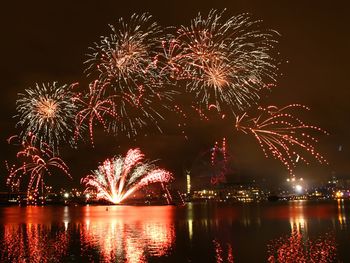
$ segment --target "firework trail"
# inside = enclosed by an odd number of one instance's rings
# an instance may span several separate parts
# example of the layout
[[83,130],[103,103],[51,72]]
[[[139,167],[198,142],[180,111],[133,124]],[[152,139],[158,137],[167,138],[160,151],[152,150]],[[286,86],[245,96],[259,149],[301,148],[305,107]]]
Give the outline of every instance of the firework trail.
[[33,88],[26,89],[24,94],[19,94],[19,98],[17,101],[17,110],[19,119],[17,125],[23,129],[21,135],[25,140],[25,136],[32,133],[36,135],[34,139],[36,144],[43,145],[47,143],[56,151],[59,145],[62,141],[72,143],[72,136],[74,129],[74,121],[77,110],[76,104],[74,103],[75,93],[69,89],[73,86],[63,85],[58,85],[56,81],[52,83],[37,85]]
[[148,90],[144,86],[140,85],[138,90],[132,93],[126,92],[122,92],[119,94],[112,96],[115,103],[115,113],[121,118],[112,124],[112,129],[116,135],[120,133],[125,134],[129,137],[133,137],[139,134],[140,131],[147,127],[147,129],[154,128],[162,133],[161,122],[165,120],[164,113],[166,112],[173,111],[173,99],[174,91],[164,89],[156,91]]
[[[218,170],[216,171],[211,178],[211,183],[214,185],[227,181],[226,180],[225,174],[226,175],[228,171],[227,160],[227,154],[226,139],[225,136],[222,140],[221,147],[220,147],[218,142],[216,141],[213,148],[211,150],[210,162],[212,167]],[[219,157],[219,156],[221,156],[221,161]]]
[[211,10],[207,17],[202,17],[200,13],[196,18],[192,20],[190,26],[181,26],[173,36],[167,41],[163,41],[163,58],[166,62],[163,70],[173,78],[186,80],[188,90],[197,96],[199,103],[207,109],[210,104],[216,105],[220,112],[224,106],[233,111],[242,110],[256,101],[259,97],[258,92],[262,89],[268,89],[274,85],[277,71],[276,62],[271,54],[276,43],[276,32],[262,29],[262,21],[254,20],[247,14],[243,14],[224,20],[222,12]]
[[[75,125],[76,127],[74,136],[76,140],[80,137],[82,137],[81,132],[87,126],[89,131],[90,139],[92,145],[94,146],[93,136],[93,132],[95,121],[99,122],[103,126],[104,130],[109,131],[109,122],[118,120],[118,116],[115,112],[115,104],[112,96],[106,97],[104,95],[104,91],[106,87],[106,84],[101,85],[97,80],[89,85],[89,93],[83,96],[77,96],[75,102],[79,105],[81,110],[77,113],[75,120]],[[108,121],[107,117],[112,118],[112,120]]]
[[134,192],[143,187],[153,183],[168,183],[172,178],[171,173],[165,170],[155,167],[152,163],[144,162],[144,154],[138,149],[130,149],[127,153],[125,157],[116,157],[106,160],[92,174],[85,177],[80,181],[87,187],[85,191],[91,191],[96,192],[97,198],[106,200],[112,203],[117,204],[123,201]]
[[[41,148],[34,146],[34,142],[36,141],[34,134],[29,133],[21,143],[21,149],[17,153],[17,158],[21,164],[8,167],[9,173],[7,180],[7,184],[13,188],[15,186],[19,187],[23,175],[29,175],[29,181],[27,189],[28,197],[33,190],[36,194],[40,190],[40,186],[43,187],[44,183],[44,177],[47,173],[47,175],[52,176],[50,170],[54,167],[64,172],[67,176],[71,178],[68,167],[62,159],[58,157],[55,157],[51,148],[49,145],[44,143]],[[9,139],[9,143],[13,143],[17,136],[13,136]]]
[[287,168],[291,175],[293,175],[293,170],[296,166],[298,161],[301,161],[307,164],[309,164],[305,156],[307,154],[313,157],[320,163],[327,163],[324,157],[316,151],[314,144],[318,142],[316,138],[309,134],[310,132],[327,133],[318,127],[306,124],[297,117],[288,111],[298,108],[309,110],[308,108],[299,104],[292,104],[279,109],[273,105],[266,108],[259,107],[260,113],[257,117],[250,118],[247,113],[236,117],[236,129],[246,134],[253,135],[259,143],[266,157],[272,156],[274,158],[282,162]]
[[163,32],[162,28],[154,21],[151,15],[145,13],[140,15],[134,14],[127,20],[120,18],[116,26],[110,25],[111,32],[109,36],[101,36],[100,41],[94,43],[94,47],[90,47],[90,54],[88,54],[88,59],[84,62],[87,66],[86,71],[89,75],[97,71],[100,79],[103,80],[114,81],[120,84],[115,86],[115,88],[124,89],[130,89],[131,92],[146,80],[152,80],[151,82],[157,82],[159,72],[155,70],[157,62],[157,56],[158,52],[161,48],[161,39]]
[[160,122],[164,120],[163,114],[167,111],[174,111],[172,104],[174,91],[165,89],[160,90],[156,93],[150,90],[146,91],[144,87],[140,86],[138,90],[132,93],[121,91],[117,93],[113,92],[109,89],[110,83],[96,80],[89,85],[89,92],[85,94],[84,93],[76,95],[75,102],[79,109],[75,119],[75,125],[76,127],[74,136],[75,140],[83,137],[84,131],[88,130],[91,142],[94,147],[93,135],[95,126],[98,122],[105,131],[118,135],[123,134],[128,136],[129,138],[134,137],[140,133],[140,131],[147,127],[148,129],[152,127],[161,132]]

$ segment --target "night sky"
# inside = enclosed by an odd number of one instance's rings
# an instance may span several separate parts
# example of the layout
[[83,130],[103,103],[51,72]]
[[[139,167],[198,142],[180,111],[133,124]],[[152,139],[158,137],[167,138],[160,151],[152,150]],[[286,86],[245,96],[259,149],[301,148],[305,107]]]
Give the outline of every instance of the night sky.
[[[6,168],[3,164],[6,159],[11,161],[15,153],[13,147],[7,146],[6,139],[17,132],[14,119],[17,94],[36,83],[58,81],[63,84],[77,82],[86,83],[83,64],[89,46],[101,36],[109,32],[108,24],[114,24],[119,17],[128,17],[134,13],[150,12],[162,26],[187,24],[199,12],[206,14],[211,8],[220,9],[227,8],[227,15],[236,15],[242,13],[251,13],[255,18],[263,20],[266,27],[277,30],[281,35],[277,47],[282,63],[277,87],[267,96],[263,97],[261,103],[281,106],[290,103],[300,103],[310,106],[312,110],[302,117],[326,130],[332,135],[320,137],[319,148],[329,161],[329,166],[312,165],[308,168],[302,167],[296,170],[298,175],[308,179],[324,180],[333,174],[339,177],[350,178],[350,139],[349,134],[350,94],[349,79],[350,44],[349,9],[345,2],[313,1],[246,1],[219,0],[213,1],[194,0],[186,1],[117,1],[58,1],[54,4],[44,1],[14,1],[2,5],[0,17],[1,36],[1,61],[0,160],[1,189],[5,189]],[[261,150],[252,137],[239,136],[232,132],[230,124],[218,121],[207,124],[199,123],[190,124],[188,130],[189,139],[186,140],[170,127],[165,128],[164,134],[150,132],[146,137],[141,135],[132,140],[122,136],[114,137],[98,131],[96,135],[96,148],[92,149],[88,144],[80,144],[77,150],[64,147],[61,152],[62,157],[70,167],[74,179],[70,180],[59,174],[48,181],[55,186],[79,186],[80,178],[96,167],[100,161],[117,154],[124,154],[129,147],[141,147],[149,159],[159,159],[158,164],[174,172],[179,183],[184,181],[183,170],[192,168],[198,156],[204,153],[219,139],[226,136],[233,169],[231,180],[265,179],[272,182],[280,182],[285,179],[288,173],[278,161],[265,159]]]

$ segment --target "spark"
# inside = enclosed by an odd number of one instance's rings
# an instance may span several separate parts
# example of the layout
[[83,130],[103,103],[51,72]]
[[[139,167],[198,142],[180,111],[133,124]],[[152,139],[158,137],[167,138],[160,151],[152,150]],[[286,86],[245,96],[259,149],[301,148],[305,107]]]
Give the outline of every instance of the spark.
[[89,93],[84,96],[77,96],[75,103],[79,104],[81,109],[77,114],[75,120],[75,139],[81,136],[81,131],[84,126],[85,122],[87,122],[90,138],[91,143],[94,147],[93,132],[93,128],[95,124],[95,121],[99,122],[103,126],[104,130],[108,131],[108,120],[106,117],[112,118],[111,122],[112,121],[118,120],[118,116],[115,112],[115,104],[111,96],[104,97],[103,93],[106,87],[106,84],[101,85],[97,80],[89,85]]
[[164,110],[171,110],[173,107],[172,103],[175,92],[171,87],[173,85],[163,73],[158,65],[158,54],[162,47],[163,30],[153,19],[151,15],[145,13],[140,15],[134,14],[128,19],[120,18],[116,25],[110,25],[111,32],[109,36],[101,36],[100,41],[95,43],[94,47],[90,48],[90,53],[86,62],[87,67],[86,71],[90,75],[97,73],[100,82],[104,87],[104,98],[112,98],[114,105],[114,113],[119,117],[113,121],[110,126],[110,130],[117,134],[125,134],[129,137],[136,137],[144,127],[154,127],[161,132],[160,122],[164,120],[163,113]]
[[19,98],[17,101],[17,110],[19,119],[17,125],[23,129],[21,136],[25,139],[26,134],[35,133],[35,143],[39,142],[40,145],[47,143],[55,150],[57,150],[59,145],[62,141],[72,143],[72,135],[74,128],[74,119],[77,112],[77,107],[74,101],[75,94],[70,90],[68,85],[60,85],[56,82],[38,85],[33,88],[26,89],[24,94],[19,94]]
[[138,149],[130,149],[127,153],[125,157],[116,157],[106,160],[92,174],[85,177],[80,181],[87,187],[86,191],[96,192],[97,198],[105,200],[115,204],[119,204],[133,193],[139,189],[153,183],[168,183],[172,178],[171,172],[155,167],[152,163],[144,162],[144,154]]
[[266,108],[259,107],[259,115],[256,117],[250,118],[247,113],[237,116],[235,125],[236,129],[246,134],[253,135],[259,143],[266,157],[271,156],[283,163],[292,176],[297,163],[301,161],[308,164],[306,153],[312,156],[320,163],[327,163],[326,159],[319,153],[315,150],[315,145],[318,141],[316,138],[309,134],[309,132],[314,132],[328,134],[320,128],[312,125],[305,124],[302,120],[287,111],[298,108],[308,110],[308,107],[298,104],[292,104],[281,108],[280,109],[274,106],[270,106]]
[[[19,187],[20,183],[24,174],[29,176],[29,182],[27,188],[27,192],[28,198],[31,194],[31,192],[38,193],[41,187],[43,192],[44,180],[44,176],[47,175],[52,176],[50,170],[54,167],[64,172],[67,176],[71,178],[68,167],[62,159],[54,155],[53,151],[48,144],[43,144],[41,148],[37,147],[33,144],[36,140],[34,135],[30,133],[20,143],[21,147],[17,154],[17,158],[19,161],[19,165],[15,165],[11,167],[8,166],[9,174],[7,180],[7,184],[13,188],[14,186]],[[14,142],[14,140],[20,138],[17,136],[12,136],[9,140],[10,143]]]
[[215,104],[220,112],[223,108],[227,108],[234,112],[242,110],[256,102],[259,98],[259,90],[264,89],[270,89],[276,81],[277,64],[272,53],[277,42],[276,37],[277,33],[271,30],[262,29],[262,21],[253,19],[247,14],[238,15],[224,20],[223,13],[212,9],[206,18],[199,14],[191,21],[190,26],[181,26],[173,36],[167,41],[163,42],[163,58],[166,62],[163,70],[176,79],[185,79],[189,91],[193,93],[206,108],[211,104]]
[[130,19],[126,19],[120,18],[116,25],[109,25],[111,32],[109,36],[101,36],[99,42],[95,42],[93,47],[89,48],[92,53],[88,54],[88,59],[84,62],[87,66],[86,73],[91,74],[97,71],[101,80],[115,81],[122,84],[117,88],[130,88],[133,86],[137,87],[139,83],[157,74],[157,72],[153,72],[156,62],[157,50],[161,48],[161,37],[163,30],[153,19],[151,15],[145,13],[140,15],[133,14]]

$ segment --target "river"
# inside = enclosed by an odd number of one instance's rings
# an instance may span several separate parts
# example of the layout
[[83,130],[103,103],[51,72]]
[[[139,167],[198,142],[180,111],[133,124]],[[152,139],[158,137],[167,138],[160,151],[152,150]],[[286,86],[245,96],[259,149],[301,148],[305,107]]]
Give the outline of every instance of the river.
[[350,262],[350,233],[349,222],[350,202],[340,200],[336,201],[303,201],[264,203],[238,203],[234,204],[218,203],[188,203],[184,206],[88,206],[0,207],[0,262],[181,262],[313,262]]

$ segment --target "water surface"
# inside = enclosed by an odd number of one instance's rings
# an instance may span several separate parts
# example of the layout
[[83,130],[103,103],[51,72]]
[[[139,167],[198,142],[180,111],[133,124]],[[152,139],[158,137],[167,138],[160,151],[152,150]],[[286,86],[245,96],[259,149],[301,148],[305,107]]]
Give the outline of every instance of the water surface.
[[348,227],[349,221],[350,203],[339,201],[318,202],[302,201],[290,202],[242,204],[209,203],[195,204],[189,203],[182,207],[168,206],[55,206],[39,207],[0,207],[0,262],[7,262],[311,262],[350,262],[350,231]]

